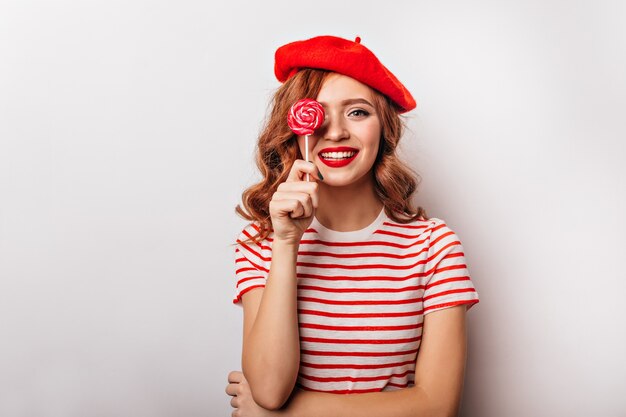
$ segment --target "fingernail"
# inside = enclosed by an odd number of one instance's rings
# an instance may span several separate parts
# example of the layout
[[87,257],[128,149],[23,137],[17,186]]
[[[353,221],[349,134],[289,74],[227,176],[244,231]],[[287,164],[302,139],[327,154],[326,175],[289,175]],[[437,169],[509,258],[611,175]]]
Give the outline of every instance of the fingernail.
[[323,180],[323,177],[320,171],[319,170],[318,168],[317,172],[318,170],[318,175],[321,180]]

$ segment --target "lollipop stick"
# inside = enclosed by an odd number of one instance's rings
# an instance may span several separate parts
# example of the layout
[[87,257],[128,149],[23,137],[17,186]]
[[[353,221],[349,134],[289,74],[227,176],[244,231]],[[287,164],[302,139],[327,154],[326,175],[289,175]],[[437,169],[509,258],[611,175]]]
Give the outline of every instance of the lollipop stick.
[[[309,159],[309,153],[308,148],[309,150],[308,139],[309,135],[305,135],[305,159],[308,163]],[[306,181],[309,182],[310,182],[310,177],[308,172],[306,175]]]

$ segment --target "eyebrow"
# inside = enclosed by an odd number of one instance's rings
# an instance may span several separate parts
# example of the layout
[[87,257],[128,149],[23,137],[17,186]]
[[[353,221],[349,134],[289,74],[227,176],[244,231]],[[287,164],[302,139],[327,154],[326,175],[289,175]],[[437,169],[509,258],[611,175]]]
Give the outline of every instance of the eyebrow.
[[[372,108],[374,107],[370,102],[363,98],[350,98],[352,99],[347,99],[342,101],[340,104],[344,106],[352,104],[359,103],[365,104],[371,106]],[[327,106],[327,103],[323,102],[320,102],[323,106]]]

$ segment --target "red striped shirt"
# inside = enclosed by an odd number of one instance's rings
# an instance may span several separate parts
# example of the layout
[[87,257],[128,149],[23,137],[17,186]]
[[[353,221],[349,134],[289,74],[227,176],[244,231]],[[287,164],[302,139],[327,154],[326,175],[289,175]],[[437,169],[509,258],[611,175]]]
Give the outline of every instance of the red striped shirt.
[[[456,234],[440,219],[419,220],[408,224],[400,224],[388,218],[383,210],[375,221],[364,229],[350,232],[336,232],[325,227],[315,219],[300,241],[296,268],[298,283],[298,309],[300,328],[301,358],[298,384],[302,389],[338,393],[358,393],[397,389],[413,385],[416,360],[421,340],[424,314],[465,303],[469,308],[478,302],[478,295],[470,278],[461,243]],[[233,302],[239,304],[243,294],[255,288],[263,288],[269,273],[273,240],[271,235],[262,242],[236,245],[235,258],[237,284]],[[240,242],[258,232],[258,224],[248,224],[239,236]]]

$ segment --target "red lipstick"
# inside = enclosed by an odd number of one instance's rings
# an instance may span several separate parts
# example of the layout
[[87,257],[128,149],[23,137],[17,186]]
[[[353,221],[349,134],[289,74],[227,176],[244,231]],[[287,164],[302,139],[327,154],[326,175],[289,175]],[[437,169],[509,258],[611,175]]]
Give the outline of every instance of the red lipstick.
[[358,149],[350,147],[345,146],[341,146],[339,147],[331,147],[322,149],[317,153],[336,152],[342,152],[346,151],[349,152],[351,151],[358,152]]
[[[359,151],[354,148],[342,146],[342,147],[325,148],[319,151],[317,155],[322,162],[326,165],[330,167],[335,168],[343,167],[351,163],[356,157]],[[336,159],[328,159],[323,157],[321,153],[326,153],[329,152],[355,152],[352,156],[348,158]]]

